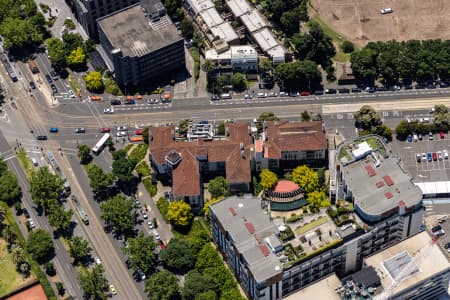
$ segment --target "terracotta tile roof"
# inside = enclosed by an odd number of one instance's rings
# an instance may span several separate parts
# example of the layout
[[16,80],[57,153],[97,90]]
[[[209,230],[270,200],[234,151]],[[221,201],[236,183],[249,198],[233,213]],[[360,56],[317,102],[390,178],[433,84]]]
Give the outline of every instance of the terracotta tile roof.
[[191,152],[184,148],[181,152],[182,159],[180,163],[176,166],[172,172],[172,180],[173,194],[176,196],[195,196],[200,195],[200,184],[199,163],[195,156]]
[[245,157],[242,157],[241,152],[238,144],[229,154],[226,160],[226,178],[228,183],[247,183],[251,181],[251,170],[250,163],[249,150],[247,149],[244,150],[245,154]]
[[239,143],[244,143],[244,145],[247,145],[252,143],[252,138],[250,133],[249,132],[249,127],[250,127],[248,123],[226,123],[225,126],[226,131],[231,141]]
[[326,149],[326,137],[322,129],[322,121],[306,122],[272,121],[268,121],[266,124],[265,132],[267,136],[268,140],[265,145],[268,147],[268,158],[281,158],[281,153],[287,151],[313,151]]
[[263,141],[261,140],[256,140],[255,143],[255,152],[258,152],[259,153],[263,151]]

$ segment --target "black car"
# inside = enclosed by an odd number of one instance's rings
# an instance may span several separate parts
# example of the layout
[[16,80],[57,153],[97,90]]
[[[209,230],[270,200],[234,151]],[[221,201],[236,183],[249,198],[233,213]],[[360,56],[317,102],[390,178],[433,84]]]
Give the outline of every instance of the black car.
[[85,133],[86,132],[85,128],[76,128],[75,131],[77,133]]
[[406,90],[411,90],[413,88],[412,85],[405,85],[404,88]]
[[55,94],[59,92],[58,91],[55,85],[53,84],[51,84],[51,88],[53,93]]
[[350,93],[350,90],[347,88],[340,88],[339,91],[340,94],[346,94]]
[[36,85],[35,85],[34,81],[30,81],[29,84],[31,88],[32,89],[36,89]]
[[316,90],[314,93],[314,95],[323,95],[324,93],[324,91],[322,90]]
[[368,93],[373,93],[377,90],[373,87],[367,87],[366,90]]
[[336,94],[337,92],[337,90],[335,89],[327,89],[325,92],[325,94]]
[[26,208],[23,208],[22,211],[25,217],[28,219],[30,218],[30,214]]
[[135,100],[128,100],[124,103],[127,105],[131,105],[135,104]]
[[449,249],[450,247],[450,241],[448,244],[447,242],[444,246],[445,249]]
[[47,140],[47,136],[45,135],[38,135],[37,138],[37,140]]
[[383,86],[377,86],[376,89],[376,91],[382,92],[383,91],[387,91],[387,88]]
[[121,105],[121,101],[117,99],[114,99],[110,101],[111,105]]
[[441,230],[443,228],[439,225],[432,227],[431,231],[434,233]]
[[441,81],[439,84],[440,88],[448,88],[449,87],[449,83]]
[[219,96],[215,95],[214,95],[212,96],[211,97],[211,101],[215,101],[220,100]]
[[52,83],[53,82],[52,77],[48,74],[45,75],[45,76],[48,82],[48,83]]
[[361,89],[356,87],[357,88],[352,88],[351,91],[353,93],[361,93],[362,90]]
[[50,74],[53,80],[58,80],[57,74],[55,70],[52,70]]

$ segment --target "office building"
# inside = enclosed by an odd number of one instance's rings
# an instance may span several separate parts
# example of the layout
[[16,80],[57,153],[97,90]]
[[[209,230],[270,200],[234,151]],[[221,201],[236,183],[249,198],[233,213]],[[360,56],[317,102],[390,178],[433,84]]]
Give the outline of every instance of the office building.
[[100,42],[113,66],[113,72],[117,82],[122,85],[140,85],[156,78],[160,78],[169,73],[185,67],[184,42],[159,1],[151,0],[152,1],[133,5],[109,15],[98,19],[98,26]]
[[97,26],[97,19],[134,4],[140,2],[140,0],[66,0],[66,1],[73,11],[76,18],[86,32],[90,37],[95,39],[98,37]]

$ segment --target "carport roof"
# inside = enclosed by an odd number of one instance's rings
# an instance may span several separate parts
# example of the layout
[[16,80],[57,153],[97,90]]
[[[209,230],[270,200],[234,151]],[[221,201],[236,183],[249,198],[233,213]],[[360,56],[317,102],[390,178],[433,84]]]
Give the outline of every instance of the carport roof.
[[437,181],[433,182],[423,182],[413,183],[418,187],[419,187],[422,192],[423,196],[432,196],[445,194],[446,195],[450,194],[450,181]]

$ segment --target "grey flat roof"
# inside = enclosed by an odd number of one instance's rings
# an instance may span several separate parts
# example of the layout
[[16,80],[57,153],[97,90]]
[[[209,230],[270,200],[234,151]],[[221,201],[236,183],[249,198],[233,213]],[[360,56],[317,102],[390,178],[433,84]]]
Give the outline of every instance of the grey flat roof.
[[102,18],[98,19],[98,24],[110,42],[113,48],[122,50],[123,56],[141,56],[171,44],[181,39],[175,27],[167,16],[162,17],[159,22],[150,24],[150,20],[146,18],[139,4],[134,5],[106,16]]
[[219,37],[227,42],[230,42],[235,40],[239,38],[238,37],[236,33],[232,27],[229,23],[223,23],[216,26],[210,28],[211,33],[215,36],[219,36]]
[[268,26],[265,21],[261,16],[256,10],[254,10],[246,13],[240,16],[242,22],[247,28],[249,32],[253,32],[262,28]]
[[[392,156],[385,158],[375,152],[380,162],[380,166],[376,167],[373,159],[370,154],[364,159],[354,162],[342,167],[343,176],[346,184],[352,193],[359,208],[369,215],[378,216],[399,206],[399,202],[403,201],[406,207],[411,207],[420,203],[422,199],[422,194],[419,188],[413,184],[409,175],[399,166],[396,158]],[[368,172],[371,167],[376,175],[371,176]],[[393,184],[389,185],[385,176],[387,176],[391,179]]]
[[334,289],[342,285],[338,277],[333,272],[332,274],[312,284],[283,299],[286,300],[296,300],[303,299],[307,300],[314,299],[320,300],[324,299],[329,300],[341,300],[341,298]]
[[[273,238],[278,231],[276,227],[270,220],[268,215],[262,210],[260,199],[249,195],[242,197],[233,196],[227,198],[222,201],[212,205],[210,209],[217,218],[222,226],[231,236],[235,246],[247,261],[249,269],[257,281],[260,282],[282,272],[282,267],[277,257],[264,242],[264,238],[269,237]],[[262,248],[267,247],[268,251],[265,256],[265,254],[259,245],[263,245]]]

